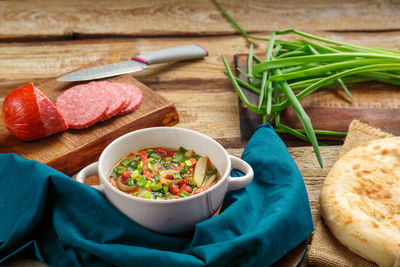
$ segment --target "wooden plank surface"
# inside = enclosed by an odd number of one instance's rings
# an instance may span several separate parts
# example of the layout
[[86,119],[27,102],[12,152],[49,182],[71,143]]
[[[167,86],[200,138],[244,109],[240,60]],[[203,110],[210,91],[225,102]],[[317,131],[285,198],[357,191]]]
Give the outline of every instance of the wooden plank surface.
[[[207,48],[210,53],[205,59],[154,66],[145,71],[131,75],[139,80],[176,105],[181,121],[175,126],[188,128],[196,130],[218,139],[226,148],[237,148],[244,147],[245,142],[240,135],[237,97],[229,81],[223,74],[224,67],[220,59],[222,53],[226,56],[230,63],[232,70],[234,65],[234,55],[238,53],[248,53],[248,44],[241,36],[214,36],[212,37],[189,37],[171,38],[167,37],[151,38],[111,38],[65,41],[25,42],[0,43],[0,66],[4,66],[0,71],[0,99],[4,98],[7,93],[18,86],[36,79],[44,79],[50,77],[56,77],[94,61],[103,58],[110,62],[115,62],[126,59],[133,55],[169,46],[197,43]],[[364,45],[370,45],[385,48],[400,49],[400,37],[399,32],[368,32],[364,33],[356,32],[313,32],[325,37],[341,41]],[[264,42],[256,42],[256,52],[263,52],[266,46]],[[314,179],[312,175],[305,173],[305,179]],[[388,102],[375,103],[378,107]],[[311,197],[315,197],[316,191],[311,191]],[[316,159],[311,155],[308,160],[312,161]],[[200,99],[195,105],[194,99]],[[325,164],[329,163],[324,159]]]
[[[104,148],[117,137],[134,130],[154,126],[171,126],[175,124],[180,120],[175,105],[154,92],[148,87],[127,75],[115,77],[103,79],[112,82],[116,82],[133,84],[139,87],[143,94],[144,99],[137,109],[133,112],[122,116],[114,117],[102,122],[99,122],[87,128],[78,130],[72,129],[37,140],[28,142],[19,140],[10,134],[4,124],[0,124],[0,153],[15,153],[23,157],[39,161],[67,174],[71,174],[79,170],[92,162],[96,161]],[[59,82],[54,79],[48,79],[36,84],[36,87],[49,97],[52,102],[56,104],[56,98],[66,90],[80,83],[68,82]],[[92,66],[107,63],[102,61],[91,65]],[[0,121],[4,121],[2,115],[0,115]],[[1,107],[3,101],[0,102]]]
[[[229,81],[223,74],[224,68],[220,56],[224,53],[233,69],[234,65],[234,55],[248,52],[249,44],[221,15],[210,1],[171,0],[133,1],[118,0],[110,2],[102,0],[72,1],[48,1],[30,0],[24,1],[2,0],[0,4],[0,102],[10,90],[34,80],[41,80],[59,76],[102,58],[110,62],[125,60],[134,55],[166,47],[196,43],[207,48],[209,56],[204,59],[151,66],[148,70],[131,75],[176,105],[181,120],[176,126],[196,130],[215,138],[231,153],[239,156],[246,143],[240,136],[239,108],[237,96]],[[343,42],[400,50],[400,22],[398,18],[400,2],[396,0],[340,0],[336,1],[314,0],[301,1],[295,0],[280,1],[248,0],[219,0],[220,5],[247,31],[262,36],[268,36],[276,29],[295,28]],[[325,167],[320,169],[311,147],[290,147],[289,151],[298,165],[306,184],[314,221],[318,216],[318,198],[325,176],[336,160],[340,146],[320,147]],[[317,99],[320,106],[332,107],[331,96],[329,92]],[[391,98],[381,102],[374,101],[375,108],[386,108],[397,100]],[[265,53],[266,42],[255,41],[255,53]],[[32,262],[16,261],[11,266],[22,266]],[[357,94],[357,98],[362,105],[365,99]],[[294,40],[295,36],[286,36],[282,39]]]
[[[121,0],[111,2],[104,0],[78,1],[80,0],[65,1],[61,0],[47,1],[30,0],[24,1],[2,0],[0,4],[0,16],[3,20],[0,24],[0,39],[67,38],[102,36],[159,36],[231,34],[235,32],[231,25],[222,17],[211,1],[173,0],[169,1],[159,0],[148,1],[134,0],[129,1]],[[303,1],[289,0],[285,1],[241,0],[219,0],[220,5],[245,29],[250,32],[255,32],[288,28],[295,26],[299,29],[306,29],[340,31],[355,30],[359,31],[396,30],[400,29],[400,24],[397,11],[400,6],[400,2],[393,0],[384,0],[380,1],[368,0],[341,0],[335,1],[313,0]]]
[[[10,88],[17,84],[33,79],[56,77],[81,67],[102,58],[111,63],[128,59],[135,55],[167,47],[191,44],[198,44],[206,48],[209,52],[209,56],[203,59],[188,61],[155,65],[143,72],[132,74],[135,78],[146,84],[157,85],[158,88],[165,88],[165,86],[185,88],[189,85],[203,88],[214,84],[229,83],[223,73],[224,67],[219,55],[224,54],[233,66],[233,58],[235,54],[248,53],[249,44],[242,36],[215,36],[211,37],[147,38],[108,38],[84,40],[33,42],[0,42],[0,65],[5,67],[0,69],[0,88]],[[343,33],[311,32],[324,37],[340,41],[363,45],[367,45],[384,48],[400,50],[400,31],[395,32]],[[264,53],[266,46],[266,42],[256,41],[255,53]],[[282,37],[282,39],[292,40],[296,37],[292,35]],[[269,36],[272,32],[265,32],[262,36]]]

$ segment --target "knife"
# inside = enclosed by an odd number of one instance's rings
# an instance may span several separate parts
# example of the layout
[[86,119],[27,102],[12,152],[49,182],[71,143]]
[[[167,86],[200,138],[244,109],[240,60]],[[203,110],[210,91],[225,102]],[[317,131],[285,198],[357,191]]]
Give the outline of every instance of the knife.
[[129,60],[81,70],[69,73],[57,79],[57,81],[84,81],[110,77],[118,75],[130,73],[147,69],[148,65],[168,62],[173,61],[194,59],[208,56],[208,51],[202,47],[197,45],[187,45],[185,46],[180,46],[167,48],[146,53],[133,57]]

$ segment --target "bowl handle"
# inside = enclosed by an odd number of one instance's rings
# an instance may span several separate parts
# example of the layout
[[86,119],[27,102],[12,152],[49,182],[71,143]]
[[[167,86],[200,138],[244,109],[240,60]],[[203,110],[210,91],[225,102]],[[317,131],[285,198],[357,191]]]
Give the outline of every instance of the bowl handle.
[[[84,183],[84,180],[88,177],[94,175],[98,173],[98,162],[95,162],[85,167],[80,171],[78,173],[76,177],[76,181],[78,181],[82,183]],[[91,186],[103,193],[104,192],[104,188],[102,184],[98,185],[93,185]]]
[[238,169],[244,173],[244,176],[233,177],[229,176],[228,192],[229,191],[231,191],[240,189],[245,187],[246,186],[253,180],[254,174],[252,167],[246,162],[239,158],[231,155],[229,155],[229,157],[231,161],[232,168]]

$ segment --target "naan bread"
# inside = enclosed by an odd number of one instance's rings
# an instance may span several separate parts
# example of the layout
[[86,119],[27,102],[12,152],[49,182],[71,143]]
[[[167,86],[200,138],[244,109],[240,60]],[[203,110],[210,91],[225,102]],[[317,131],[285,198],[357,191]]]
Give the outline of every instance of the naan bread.
[[381,266],[400,266],[400,137],[390,137],[369,142],[353,149],[339,159],[328,174],[320,195],[321,215],[335,237],[353,252]]

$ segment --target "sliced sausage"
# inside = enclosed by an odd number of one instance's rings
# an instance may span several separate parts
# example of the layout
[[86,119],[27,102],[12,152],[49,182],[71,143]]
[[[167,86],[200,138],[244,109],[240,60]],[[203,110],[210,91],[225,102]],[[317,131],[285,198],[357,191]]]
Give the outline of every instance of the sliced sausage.
[[100,120],[102,121],[106,120],[114,116],[119,114],[123,109],[125,105],[126,101],[126,99],[124,91],[118,86],[113,83],[106,81],[101,81],[99,82],[92,82],[92,83],[97,85],[108,91],[108,101],[107,110],[102,119]]
[[108,91],[102,87],[92,83],[88,84],[83,84],[74,86],[67,90],[57,98],[56,105],[59,110],[67,122],[69,127],[73,129],[80,129],[89,127],[103,118],[107,110],[109,98]]
[[120,113],[121,115],[126,114],[132,112],[139,106],[143,99],[143,95],[140,89],[136,86],[131,84],[119,83],[115,83],[116,85],[120,86],[125,93],[127,99],[126,104],[124,108]]

